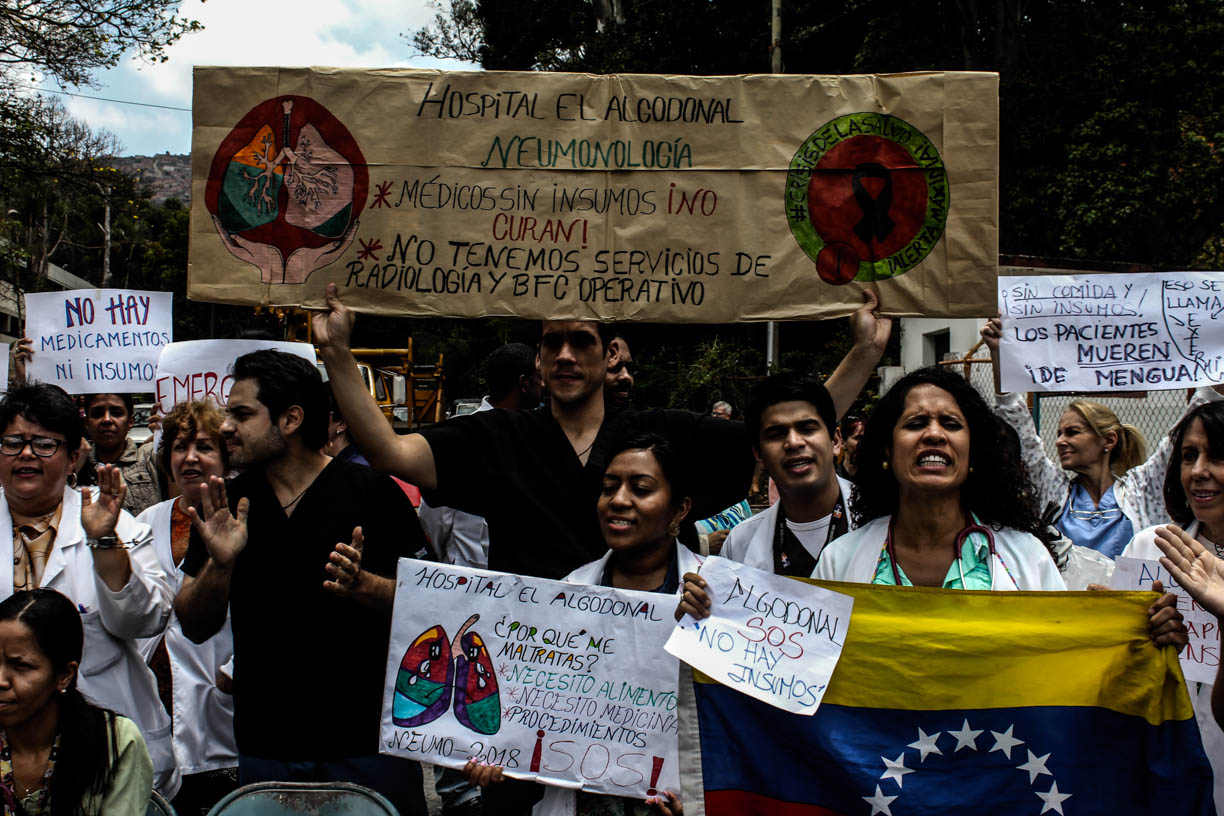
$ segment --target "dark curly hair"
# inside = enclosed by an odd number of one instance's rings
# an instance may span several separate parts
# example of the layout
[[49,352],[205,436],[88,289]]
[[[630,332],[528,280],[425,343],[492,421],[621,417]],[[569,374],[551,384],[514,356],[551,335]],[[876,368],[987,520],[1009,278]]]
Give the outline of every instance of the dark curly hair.
[[1163,486],[1163,493],[1166,509],[1170,518],[1183,528],[1195,520],[1184,490],[1181,479],[1182,454],[1185,435],[1195,419],[1202,423],[1208,440],[1208,455],[1214,459],[1224,459],[1224,403],[1213,401],[1194,407],[1171,432],[1172,450]]
[[962,506],[995,530],[1007,527],[1040,536],[1039,514],[1032,502],[1036,493],[1019,459],[1017,446],[1006,444],[992,412],[977,391],[960,375],[939,366],[930,366],[910,373],[897,382],[882,398],[870,415],[856,454],[857,468],[852,501],[856,523],[860,526],[871,520],[896,513],[899,500],[898,487],[893,470],[884,468],[896,424],[901,415],[908,393],[916,386],[933,385],[949,393],[965,416],[970,436],[970,466],[974,474],[961,487]]

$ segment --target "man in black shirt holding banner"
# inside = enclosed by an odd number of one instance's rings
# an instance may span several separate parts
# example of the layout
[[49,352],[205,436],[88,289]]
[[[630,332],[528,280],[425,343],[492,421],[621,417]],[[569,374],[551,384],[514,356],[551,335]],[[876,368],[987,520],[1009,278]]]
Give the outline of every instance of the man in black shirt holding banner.
[[[340,303],[334,283],[327,288],[328,311],[314,314],[311,326],[335,396],[355,438],[374,467],[418,486],[431,506],[448,506],[485,517],[489,530],[489,567],[493,570],[557,579],[607,552],[596,518],[596,505],[610,448],[624,432],[656,431],[668,438],[690,470],[692,518],[704,518],[742,500],[755,463],[743,424],[686,411],[607,408],[604,394],[612,333],[610,326],[589,321],[544,321],[539,350],[541,374],[552,401],[547,406],[528,411],[487,411],[455,418],[410,435],[395,435],[364,387],[348,343],[356,315]],[[891,320],[874,315],[877,299],[870,293],[863,307],[851,317],[855,343],[827,384],[837,410],[843,413],[855,399],[880,358],[891,330]],[[485,813],[527,814],[540,796],[539,785],[506,782],[484,792]]]
[[[658,432],[669,438],[694,476],[691,518],[704,518],[742,500],[755,463],[743,424],[677,410],[608,410],[604,397],[610,327],[588,321],[544,321],[539,352],[542,377],[552,399],[548,406],[530,411],[489,411],[456,418],[411,435],[395,435],[364,387],[348,344],[355,317],[339,300],[334,285],[328,285],[328,311],[314,314],[312,329],[336,397],[354,435],[374,467],[419,486],[432,506],[449,506],[486,517],[490,534],[489,569],[558,579],[579,566],[602,556],[606,549],[597,525],[595,509],[608,449],[618,435],[628,430]],[[869,292],[864,306],[850,318],[855,344],[826,384],[838,413],[848,410],[880,358],[891,328],[891,320],[875,316],[876,297]]]

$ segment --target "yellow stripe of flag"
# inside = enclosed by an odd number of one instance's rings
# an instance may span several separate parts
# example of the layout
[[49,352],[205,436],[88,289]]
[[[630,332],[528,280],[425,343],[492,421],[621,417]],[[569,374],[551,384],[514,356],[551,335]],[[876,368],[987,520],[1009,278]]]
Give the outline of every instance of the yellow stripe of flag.
[[942,710],[1044,706],[1095,706],[1142,718],[1151,724],[1194,717],[1174,649],[1155,647],[1147,632],[1147,609],[1158,595],[1144,592],[984,592],[810,581],[856,598],[842,655],[824,698],[824,703],[866,708]]

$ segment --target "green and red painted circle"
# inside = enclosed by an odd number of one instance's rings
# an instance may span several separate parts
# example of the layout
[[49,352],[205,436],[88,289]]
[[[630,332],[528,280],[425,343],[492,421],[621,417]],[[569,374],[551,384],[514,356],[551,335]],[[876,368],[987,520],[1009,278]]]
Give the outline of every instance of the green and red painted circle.
[[936,148],[921,131],[899,118],[885,114],[866,112],[845,115],[827,122],[810,135],[791,160],[786,181],[785,204],[788,223],[796,241],[814,263],[821,280],[840,286],[854,280],[866,282],[896,277],[914,268],[928,255],[943,235],[951,198],[946,169]]

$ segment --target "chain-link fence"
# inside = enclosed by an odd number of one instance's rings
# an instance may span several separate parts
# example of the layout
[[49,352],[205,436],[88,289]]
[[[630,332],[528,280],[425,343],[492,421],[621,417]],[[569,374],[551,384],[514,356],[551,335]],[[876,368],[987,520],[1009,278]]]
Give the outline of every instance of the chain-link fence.
[[[1113,410],[1122,422],[1135,425],[1143,433],[1149,453],[1164,435],[1168,433],[1185,410],[1188,400],[1186,390],[1156,391],[1135,395],[1036,393],[1032,394],[1031,402],[1034,419],[1048,456],[1054,461],[1058,461],[1055,449],[1055,443],[1059,421],[1068,404],[1077,399],[1089,399],[1102,404]],[[964,375],[990,405],[994,402],[994,384],[990,359],[984,347],[979,345],[970,350],[966,358],[945,360],[943,364]]]

